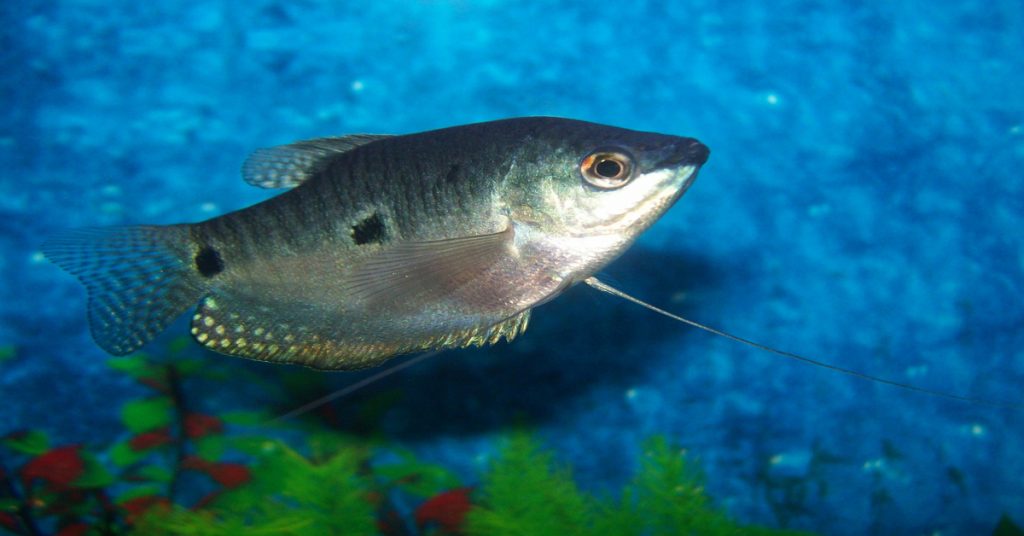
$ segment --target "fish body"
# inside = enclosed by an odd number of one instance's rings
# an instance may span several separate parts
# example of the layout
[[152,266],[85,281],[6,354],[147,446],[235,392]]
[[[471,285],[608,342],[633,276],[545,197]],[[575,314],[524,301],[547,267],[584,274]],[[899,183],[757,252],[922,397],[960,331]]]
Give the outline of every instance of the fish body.
[[684,193],[707,158],[708,148],[691,138],[635,131],[567,119],[531,117],[481,123],[401,136],[360,135],[317,139],[256,151],[242,167],[245,180],[260,187],[291,187],[283,194],[247,208],[195,224],[78,230],[53,239],[43,248],[49,258],[81,279],[89,291],[90,327],[99,346],[116,355],[131,352],[162,331],[171,320],[199,301],[190,332],[201,344],[223,353],[267,361],[297,363],[322,369],[354,369],[372,366],[394,355],[427,349],[480,345],[513,338],[526,328],[531,309],[585,278],[619,255]]

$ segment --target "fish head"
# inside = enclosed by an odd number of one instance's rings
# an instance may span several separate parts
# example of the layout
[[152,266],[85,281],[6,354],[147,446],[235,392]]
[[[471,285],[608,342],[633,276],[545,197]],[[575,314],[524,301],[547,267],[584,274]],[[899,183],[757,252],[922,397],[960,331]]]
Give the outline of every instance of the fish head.
[[[551,242],[565,244],[566,256],[591,257],[587,270],[593,269],[621,253],[646,229],[661,217],[687,190],[708,158],[709,148],[693,138],[631,130],[577,121],[552,120],[534,131],[532,136],[518,153],[511,174],[516,192],[509,196],[520,201],[512,207],[512,218],[549,237]],[[588,239],[584,245],[575,239]]]

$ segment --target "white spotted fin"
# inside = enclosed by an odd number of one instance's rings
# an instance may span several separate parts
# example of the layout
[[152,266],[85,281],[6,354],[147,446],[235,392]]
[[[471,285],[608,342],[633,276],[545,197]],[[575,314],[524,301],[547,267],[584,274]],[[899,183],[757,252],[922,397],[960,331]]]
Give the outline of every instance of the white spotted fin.
[[78,229],[57,236],[44,243],[43,253],[50,260],[66,271],[76,276],[86,287],[88,294],[88,314],[91,332],[98,345],[113,355],[125,355],[137,349],[157,335],[175,318],[199,300],[205,291],[203,280],[191,261],[196,254],[189,240],[188,225],[170,226],[140,226]]
[[[529,308],[495,324],[469,327],[417,338],[397,336],[362,341],[347,332],[345,319],[327,318],[306,313],[300,316],[294,315],[295,309],[273,309],[235,298],[226,303],[221,298],[208,297],[202,303],[192,320],[191,334],[199,343],[216,352],[262,361],[299,364],[313,368],[327,370],[354,370],[372,367],[396,355],[431,349],[459,348],[494,344],[504,339],[510,342],[527,328],[530,315]],[[297,318],[299,323],[280,322],[278,318]]]
[[390,135],[357,134],[347,136],[319,138],[301,141],[286,145],[257,149],[245,161],[242,168],[243,177],[246,182],[254,186],[271,189],[278,188],[290,188],[300,184],[320,171],[330,158],[371,142],[390,137]]

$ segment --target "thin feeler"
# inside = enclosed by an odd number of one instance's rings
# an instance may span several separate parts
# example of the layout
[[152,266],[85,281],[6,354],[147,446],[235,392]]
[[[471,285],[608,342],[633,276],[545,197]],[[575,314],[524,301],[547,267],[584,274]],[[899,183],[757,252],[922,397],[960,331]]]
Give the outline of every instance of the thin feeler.
[[440,349],[420,354],[406,361],[396,364],[362,380],[340,389],[268,421],[264,424],[276,424],[291,418],[301,415],[337,399],[351,394],[375,382],[423,361],[440,353]]
[[802,362],[858,378],[924,394],[975,404],[1020,411],[1024,409],[1024,405],[1009,403],[1004,403],[928,389],[873,376],[853,370],[830,364],[809,358],[793,353],[777,349],[724,332],[668,312],[609,286],[592,276],[584,280],[585,283],[598,290],[634,303],[664,316],[736,342]]

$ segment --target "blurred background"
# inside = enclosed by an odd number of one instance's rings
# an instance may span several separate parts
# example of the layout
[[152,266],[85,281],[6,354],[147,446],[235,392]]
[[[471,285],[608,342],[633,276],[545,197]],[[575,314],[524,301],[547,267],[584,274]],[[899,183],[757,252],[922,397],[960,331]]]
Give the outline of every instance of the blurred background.
[[[0,252],[0,433],[43,428],[55,442],[105,444],[121,437],[120,406],[140,393],[131,380],[112,372],[88,333],[83,289],[38,253],[45,236],[73,226],[194,222],[250,205],[274,194],[244,185],[238,168],[251,150],[301,139],[349,133],[406,133],[513,116],[553,115],[698,138],[712,149],[711,158],[687,196],[602,275],[609,283],[674,312],[754,340],[891,380],[992,401],[1024,405],[1024,4],[1013,0],[981,2],[712,1],[599,3],[479,1],[281,2],[121,2],[8,0],[0,8]],[[842,376],[710,336],[584,287],[535,310],[530,331],[510,345],[445,353],[335,404],[340,413],[391,392],[388,404],[369,427],[471,481],[494,452],[494,437],[524,422],[566,463],[581,487],[599,493],[626,483],[644,438],[663,434],[699,462],[714,502],[742,522],[839,534],[989,534],[1002,514],[1024,520],[1024,412],[957,402]],[[285,410],[305,400],[266,397],[286,368],[202,353],[204,362],[247,371],[200,396],[208,406],[242,398],[267,411]],[[302,373],[313,394],[344,386],[366,375]],[[188,333],[180,321],[154,347]]]

